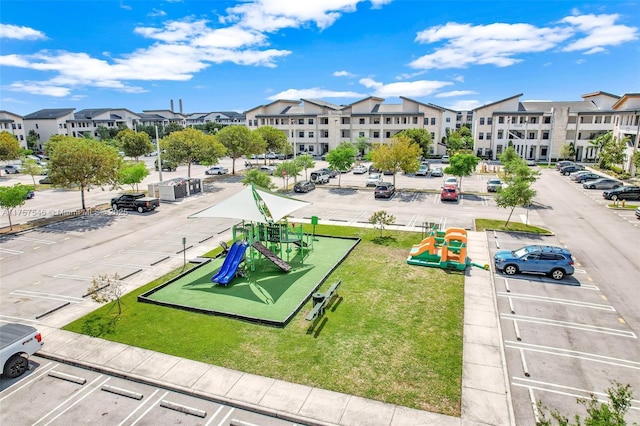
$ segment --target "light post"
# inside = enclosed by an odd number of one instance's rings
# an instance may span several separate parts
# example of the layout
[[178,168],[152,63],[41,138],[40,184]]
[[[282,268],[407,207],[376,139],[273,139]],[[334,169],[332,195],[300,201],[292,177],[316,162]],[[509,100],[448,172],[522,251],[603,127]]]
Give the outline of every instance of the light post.
[[154,125],[155,129],[156,142],[157,162],[159,174],[159,181],[162,182],[162,166],[161,157],[160,142],[158,136],[158,131],[157,124]]
[[633,148],[630,167],[631,173],[630,172],[631,177],[636,177],[636,168],[634,164],[635,155],[637,151],[639,146],[640,130],[640,121],[639,110],[635,110],[633,116],[636,123],[636,129],[635,140]]

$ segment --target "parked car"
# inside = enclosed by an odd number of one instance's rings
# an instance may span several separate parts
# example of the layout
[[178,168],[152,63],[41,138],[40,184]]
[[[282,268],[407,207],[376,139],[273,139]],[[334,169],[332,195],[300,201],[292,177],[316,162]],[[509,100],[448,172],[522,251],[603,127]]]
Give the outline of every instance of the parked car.
[[17,378],[26,372],[29,368],[29,364],[28,357],[38,351],[44,344],[41,333],[35,328],[31,326],[15,323],[9,323],[0,326],[0,365],[2,376],[7,379]]
[[487,191],[490,192],[496,192],[500,189],[502,188],[503,184],[501,180],[496,178],[493,178],[488,180],[487,185]]
[[273,166],[263,165],[258,168],[258,170],[271,176],[272,175],[274,174],[276,168]]
[[525,161],[527,165],[528,166],[532,167],[537,166],[537,163],[535,159],[529,159]]
[[446,185],[442,187],[440,197],[441,201],[458,201],[459,195],[459,190],[457,186],[458,185]]
[[325,169],[315,171],[311,172],[310,177],[310,179],[313,183],[318,184],[324,184],[329,182],[330,176],[329,172]]
[[450,159],[449,155],[443,155],[441,159],[441,163],[443,163],[448,164]]
[[572,161],[566,160],[564,160],[556,163],[555,166],[556,170],[560,170],[561,168],[566,166],[576,164]]
[[356,165],[353,170],[353,174],[364,174],[368,172],[368,168],[366,166],[362,165]]
[[379,173],[373,173],[368,176],[368,177],[366,181],[366,186],[368,187],[372,186],[375,187],[379,185],[382,181],[383,179],[381,174]]
[[444,182],[443,186],[452,185],[456,186],[458,185],[458,181],[456,177],[447,177],[444,181]]
[[395,193],[395,186],[391,183],[387,182],[383,182],[379,184],[375,187],[374,194],[374,198],[391,198]]
[[583,183],[587,181],[597,180],[598,179],[602,178],[602,176],[598,174],[590,172],[585,172],[587,173],[582,173],[574,177],[574,175],[570,175],[572,176],[570,177],[578,183]]
[[293,190],[297,193],[306,193],[310,191],[315,189],[315,184],[310,181],[306,180],[304,181],[300,181],[295,184]]
[[560,173],[566,176],[571,174],[572,173],[584,170],[584,166],[573,164],[574,165],[569,165],[565,166],[560,169]]
[[603,191],[603,198],[614,201],[621,200],[640,200],[640,186],[623,186],[616,188]]
[[205,173],[207,175],[219,175],[226,174],[229,172],[228,168],[220,166],[215,166],[206,170]]
[[117,197],[112,198],[110,202],[113,210],[128,209],[135,210],[141,213],[154,210],[160,206],[160,199],[153,197],[148,197],[143,193],[139,193],[137,194],[123,194]]
[[337,177],[338,173],[338,171],[328,168],[322,168],[324,169],[320,169],[320,171],[324,171],[327,173],[328,173],[330,178],[334,178]]
[[48,176],[45,177],[39,180],[39,184],[52,184],[52,181],[50,177]]
[[501,271],[508,275],[513,275],[520,272],[525,273],[532,273],[545,274],[556,280],[562,280],[565,276],[574,274],[574,262],[571,253],[567,249],[559,247],[549,246],[529,245],[513,251],[505,250],[498,251],[494,256],[494,264],[497,271]]
[[602,178],[583,183],[583,187],[586,189],[608,189],[617,188],[624,185],[623,183],[614,179],[608,178]]
[[16,164],[12,164],[14,165],[6,165],[4,168],[5,173],[10,174],[17,174],[21,172],[21,166]]
[[30,190],[25,196],[25,199],[33,199],[35,195],[35,191],[34,190]]
[[417,176],[424,176],[428,175],[429,171],[429,165],[423,163],[415,174]]
[[[167,160],[161,159],[162,165],[162,171],[170,171],[168,172],[175,171],[177,168],[177,164],[171,161]],[[157,172],[158,168],[158,161],[156,158],[155,163],[155,169]]]
[[368,172],[371,173],[381,173],[381,169],[380,169],[376,167],[372,164],[370,164]]
[[640,219],[640,207],[637,207],[635,211],[635,214],[638,219]]
[[443,168],[438,166],[432,169],[431,174],[432,177],[443,177]]

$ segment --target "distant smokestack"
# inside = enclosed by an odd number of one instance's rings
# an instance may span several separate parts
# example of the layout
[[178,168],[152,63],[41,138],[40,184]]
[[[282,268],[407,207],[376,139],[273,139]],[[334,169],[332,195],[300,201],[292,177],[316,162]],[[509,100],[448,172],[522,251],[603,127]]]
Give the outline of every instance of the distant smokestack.
[[170,101],[170,109],[172,113],[174,110],[174,102],[172,98]]
[[179,111],[181,115],[183,112],[183,108],[182,99],[179,99]]

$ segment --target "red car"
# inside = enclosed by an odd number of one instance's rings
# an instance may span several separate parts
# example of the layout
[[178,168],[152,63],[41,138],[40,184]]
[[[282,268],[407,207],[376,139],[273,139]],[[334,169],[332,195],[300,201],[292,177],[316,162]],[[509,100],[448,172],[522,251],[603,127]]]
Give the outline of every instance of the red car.
[[440,198],[441,196],[441,201],[458,201],[459,193],[458,187],[454,185],[444,185],[446,186],[442,187],[441,193]]

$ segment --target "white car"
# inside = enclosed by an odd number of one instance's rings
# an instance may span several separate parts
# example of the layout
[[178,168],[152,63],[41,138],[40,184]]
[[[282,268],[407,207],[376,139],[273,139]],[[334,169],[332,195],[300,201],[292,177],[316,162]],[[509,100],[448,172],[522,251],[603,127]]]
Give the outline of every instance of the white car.
[[218,175],[227,174],[228,172],[228,168],[220,166],[214,166],[205,171],[206,176],[207,175]]
[[371,186],[375,187],[381,183],[383,179],[381,174],[377,173],[373,173],[368,176],[368,177],[366,181],[366,185],[367,187]]
[[362,165],[358,165],[354,167],[353,172],[355,174],[363,174],[367,173],[368,169],[366,166]]
[[457,178],[455,177],[447,177],[444,181],[443,187],[444,186],[457,186],[458,184]]
[[263,165],[258,168],[258,170],[271,176],[272,175],[273,175],[275,171],[275,167],[271,166],[267,166]]

